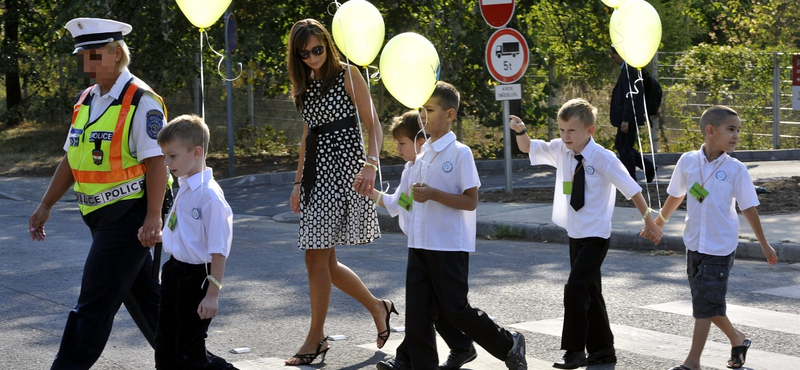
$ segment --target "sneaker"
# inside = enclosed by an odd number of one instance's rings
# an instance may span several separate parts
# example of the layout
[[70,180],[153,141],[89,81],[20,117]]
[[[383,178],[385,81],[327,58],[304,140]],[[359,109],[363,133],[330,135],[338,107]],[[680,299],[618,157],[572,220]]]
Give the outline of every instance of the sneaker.
[[516,332],[512,332],[513,344],[508,356],[505,360],[505,363],[508,369],[513,370],[527,370],[527,361],[525,355],[525,340],[524,336],[520,333]]
[[391,359],[383,360],[376,364],[377,370],[404,370],[408,369],[404,361],[397,358],[389,358]]
[[464,365],[472,361],[477,357],[477,353],[474,347],[475,346],[471,346],[469,351],[455,351],[451,350],[446,361],[439,366],[439,370],[456,370],[460,369]]

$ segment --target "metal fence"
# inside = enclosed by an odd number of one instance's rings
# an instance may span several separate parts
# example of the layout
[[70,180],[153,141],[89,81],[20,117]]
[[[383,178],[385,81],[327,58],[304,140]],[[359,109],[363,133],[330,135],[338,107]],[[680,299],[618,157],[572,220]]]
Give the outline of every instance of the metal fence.
[[[800,148],[800,112],[792,110],[791,79],[791,63],[793,54],[787,53],[760,54],[773,60],[771,65],[744,65],[740,67],[764,86],[763,76],[771,74],[773,80],[769,87],[759,90],[731,91],[721,103],[737,109],[759,110],[748,126],[749,134],[757,138],[755,147],[744,147],[740,144],[742,149]],[[713,91],[701,89],[686,91],[685,86],[693,81],[680,73],[677,63],[686,53],[658,52],[654,58],[649,70],[661,83],[664,93],[661,109],[658,116],[652,120],[656,151],[683,151],[681,145],[686,143],[692,132],[698,134],[697,123],[701,112],[710,105],[707,98]],[[248,125],[259,127],[268,125],[284,133],[288,143],[298,143],[302,133],[302,120],[288,97],[268,98],[266,92],[249,86],[233,89],[233,128],[238,129]],[[535,104],[557,107],[565,101],[578,96],[586,98],[599,108],[598,131],[599,140],[608,146],[615,130],[608,124],[608,109],[610,92],[613,86],[596,86],[565,76],[555,76],[552,72],[547,76],[547,69],[529,67],[529,73],[520,81],[524,86],[541,85],[542,81],[550,81],[561,87],[545,102],[522,101],[522,105]],[[219,81],[210,83],[206,78],[205,105],[206,119],[212,131],[211,149],[224,151],[227,146],[227,122],[224,85]],[[166,98],[172,117],[178,114],[201,112],[199,88],[195,87],[194,91],[186,90]],[[459,132],[462,140],[471,145],[470,138],[485,138],[491,135],[501,139],[503,134],[500,128],[477,128],[469,126]],[[377,108],[381,111],[380,97],[386,93],[375,90]],[[499,112],[485,112],[493,117],[499,117]],[[753,107],[753,102],[772,102]],[[700,143],[691,143],[690,147],[697,147]],[[550,137],[558,134],[550,130]],[[752,77],[745,77],[742,84]],[[730,78],[725,82],[737,82]]]

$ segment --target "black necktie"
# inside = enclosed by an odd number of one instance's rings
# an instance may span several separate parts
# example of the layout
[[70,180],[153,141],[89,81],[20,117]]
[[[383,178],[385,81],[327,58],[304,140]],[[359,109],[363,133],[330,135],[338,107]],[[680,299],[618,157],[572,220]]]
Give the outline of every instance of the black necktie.
[[584,205],[585,177],[585,172],[582,166],[582,162],[583,156],[579,154],[575,154],[575,159],[579,162],[576,166],[574,176],[572,190],[572,198],[571,196],[570,204],[575,211],[579,211]]

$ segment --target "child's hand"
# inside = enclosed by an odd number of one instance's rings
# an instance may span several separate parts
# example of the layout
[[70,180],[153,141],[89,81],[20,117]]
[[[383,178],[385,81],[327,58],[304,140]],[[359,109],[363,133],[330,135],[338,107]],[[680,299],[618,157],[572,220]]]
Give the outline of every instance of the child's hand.
[[509,115],[510,120],[509,123],[509,127],[516,132],[521,132],[525,130],[525,125],[523,121],[518,117],[514,115]]
[[645,227],[640,233],[641,236],[651,241],[658,246],[662,238],[662,230],[648,215],[648,217],[645,223]]
[[202,319],[210,319],[216,316],[218,312],[218,297],[206,295],[198,307],[197,312],[201,320]]
[[157,231],[159,232],[155,235],[155,243],[152,244],[154,245],[146,245],[146,243],[144,240],[146,236],[143,230],[143,227],[140,227],[138,231],[137,237],[141,244],[145,247],[152,247],[157,243],[162,242],[162,236],[161,231]]
[[778,258],[774,249],[771,245],[767,243],[766,245],[762,245],[762,251],[766,257],[767,261],[770,265],[774,265],[778,262]]
[[432,200],[435,192],[438,190],[425,184],[413,183],[413,199],[418,202],[423,203],[429,200]]

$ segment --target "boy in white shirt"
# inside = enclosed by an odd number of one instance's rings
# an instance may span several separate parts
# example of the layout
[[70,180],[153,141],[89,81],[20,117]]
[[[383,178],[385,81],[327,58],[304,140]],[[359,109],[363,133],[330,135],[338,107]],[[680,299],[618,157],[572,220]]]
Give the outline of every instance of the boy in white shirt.
[[227,258],[229,254],[232,240],[232,212],[219,185],[213,178],[212,169],[205,166],[205,152],[209,139],[209,129],[199,116],[183,115],[172,120],[159,132],[157,140],[165,156],[165,162],[172,174],[178,177],[180,186],[161,236],[165,253],[172,254],[162,269],[161,298],[155,348],[156,369],[236,369],[233,365],[209,352],[204,345],[211,319],[218,314],[218,300]]
[[[396,148],[402,158],[407,161],[401,176],[400,184],[406,184],[405,188],[410,188],[409,177],[410,170],[414,163],[416,155],[421,152],[423,145],[426,141],[426,137],[421,130],[419,113],[416,109],[406,112],[399,117],[394,118],[390,131],[396,143]],[[465,364],[474,360],[478,356],[472,340],[452,324],[441,314],[435,321],[435,328],[451,350],[445,362],[439,365],[439,370],[458,370]],[[401,192],[396,189],[393,194],[384,194],[373,188],[370,198],[381,206],[386,208],[392,217],[401,216],[397,219],[401,230],[406,231],[405,226],[411,213],[398,203],[408,204],[399,201]]]
[[422,111],[422,121],[427,122],[426,133],[431,137],[408,170],[408,180],[400,184],[398,201],[410,215],[405,219],[409,250],[406,283],[406,336],[397,350],[397,357],[377,363],[378,370],[392,370],[407,369],[424,370],[437,369],[438,358],[434,330],[434,321],[442,317],[497,358],[505,361],[507,368],[514,370],[526,370],[525,340],[522,334],[508,331],[498,326],[486,313],[471,306],[467,298],[468,284],[469,253],[475,251],[476,221],[475,210],[477,206],[480,181],[470,148],[458,142],[449,125],[455,120],[460,98],[458,91],[452,85],[439,81]]
[[737,112],[726,106],[712,106],[704,111],[700,119],[700,128],[706,140],[699,150],[683,154],[676,165],[667,191],[669,195],[655,223],[661,228],[685,198],[687,199],[684,235],[683,239],[687,249],[687,273],[690,284],[695,324],[691,348],[683,364],[670,370],[700,370],[700,358],[712,323],[722,330],[729,339],[732,346],[731,356],[727,364],[727,368],[742,368],[751,342],[743,332],[734,327],[726,315],[726,296],[728,279],[738,244],[739,219],[735,211],[734,198],[754,233],[769,264],[774,265],[778,260],[775,251],[766,239],[756,207],[759,203],[752,180],[745,166],[725,152],[733,152],[738,141],[740,122]]
[[[552,219],[554,223],[566,229],[569,237],[571,271],[565,288],[564,299],[565,312],[562,332],[561,349],[566,351],[561,361],[554,363],[553,367],[564,369],[574,369],[589,365],[616,362],[614,344],[601,287],[601,265],[607,254],[617,187],[626,198],[631,199],[644,217],[645,227],[641,234],[656,243],[661,239],[661,232],[656,226],[641,192],[641,188],[630,176],[626,169],[614,153],[595,143],[592,136],[595,131],[596,109],[588,102],[582,99],[574,99],[565,103],[558,112],[558,126],[561,138],[550,141],[532,140],[527,136],[524,124],[518,116],[510,115],[510,128],[516,132],[518,145],[521,151],[529,153],[531,164],[548,164],[557,168]],[[585,349],[590,353],[587,360]]]

